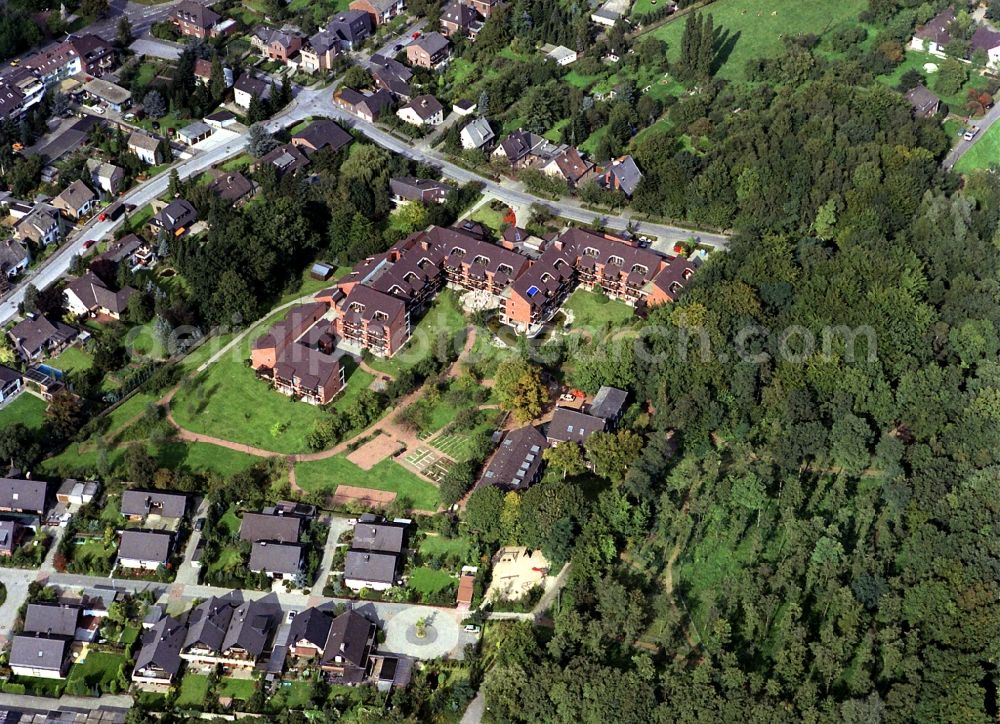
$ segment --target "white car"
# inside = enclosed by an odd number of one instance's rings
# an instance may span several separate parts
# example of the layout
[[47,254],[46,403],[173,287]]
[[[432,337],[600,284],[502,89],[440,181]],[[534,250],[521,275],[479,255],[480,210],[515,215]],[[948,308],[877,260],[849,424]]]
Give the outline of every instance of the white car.
[[965,141],[970,141],[974,139],[978,132],[978,128],[973,127],[965,131],[963,137]]
[[104,114],[105,111],[103,107],[99,106],[95,106],[91,109],[94,113],[99,114]]

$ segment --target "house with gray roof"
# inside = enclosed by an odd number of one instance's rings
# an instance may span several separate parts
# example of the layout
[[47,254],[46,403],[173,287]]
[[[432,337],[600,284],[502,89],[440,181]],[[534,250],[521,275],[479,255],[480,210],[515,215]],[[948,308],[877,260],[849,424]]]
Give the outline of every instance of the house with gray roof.
[[348,611],[336,617],[327,609],[311,608],[297,615],[290,626],[286,644],[289,653],[297,659],[309,661],[317,665],[337,684],[354,685],[363,682],[370,671],[371,658],[375,645],[376,625],[362,615],[354,611]]
[[182,663],[180,653],[187,634],[187,627],[178,619],[171,616],[164,616],[145,632],[142,639],[142,647],[137,655],[131,678],[134,683],[153,687],[168,686],[174,681],[180,670]]
[[555,411],[547,429],[546,438],[549,445],[557,445],[564,442],[573,442],[583,445],[593,432],[605,431],[606,425],[603,419],[569,408],[559,407]]
[[940,104],[940,99],[923,84],[918,84],[905,94],[905,98],[913,107],[914,114],[919,117],[931,117],[937,114]]
[[16,521],[10,520],[0,520],[0,555],[5,556],[12,556],[17,547],[19,540],[19,535],[21,528]]
[[281,617],[281,609],[276,600],[260,599],[243,602],[213,596],[192,610],[188,619],[188,631],[179,656],[188,662],[203,666],[221,665],[225,670],[252,669],[271,643]]
[[71,313],[82,316],[87,315],[105,315],[118,320],[127,310],[129,301],[138,292],[134,289],[126,286],[117,291],[113,291],[105,285],[103,281],[94,274],[88,270],[79,277],[71,281],[64,290],[67,306]]
[[27,269],[31,259],[29,251],[26,246],[15,239],[10,238],[0,242],[0,273],[8,279],[13,279]]
[[240,529],[240,540],[254,543],[264,541],[283,543],[294,543],[298,541],[301,528],[301,519],[295,516],[275,515],[268,515],[260,513],[247,512],[243,514]]
[[271,164],[275,169],[279,178],[290,174],[294,175],[310,164],[308,157],[291,142],[277,147],[262,157],[256,167],[264,167]]
[[27,479],[7,478],[0,478],[0,511],[7,512],[30,513],[42,515],[46,509],[47,485],[44,481]]
[[628,395],[627,391],[607,385],[600,387],[589,407],[589,413],[604,420],[610,428],[616,426],[624,411]]
[[93,186],[107,194],[111,195],[115,195],[119,192],[125,173],[122,167],[96,159],[88,159],[86,165]]
[[68,668],[68,654],[71,640],[62,638],[51,638],[38,636],[18,635],[13,638],[10,652],[9,663],[12,672],[17,675],[53,679],[64,679]]
[[463,149],[480,149],[486,146],[494,140],[495,135],[488,121],[484,117],[479,117],[467,124],[460,133],[461,142]]
[[544,466],[542,452],[548,445],[545,437],[534,427],[530,425],[508,432],[499,446],[478,480],[475,486],[494,485],[505,491],[516,490],[523,490],[540,479]]
[[172,545],[172,537],[170,533],[133,530],[124,530],[121,535],[116,566],[124,568],[142,570],[155,570],[160,566],[165,566],[169,561]]
[[352,135],[338,124],[331,120],[325,119],[318,119],[313,121],[302,130],[291,137],[291,143],[309,154],[328,148],[335,152],[347,146],[354,140]]
[[37,361],[47,354],[56,354],[70,344],[77,336],[78,330],[57,320],[50,320],[44,316],[31,315],[8,330],[8,336],[21,359],[29,363]]
[[344,575],[344,584],[349,588],[356,591],[367,589],[378,591],[383,591],[401,583],[399,575],[401,568],[401,555],[393,553],[359,550],[349,550],[345,556]]
[[289,544],[265,541],[253,542],[247,568],[254,573],[263,573],[270,578],[278,580],[292,580],[298,577],[301,571],[302,547],[296,544]]
[[30,603],[27,607],[23,629],[25,633],[43,634],[47,636],[60,636],[74,638],[80,623],[82,609],[78,606],[62,604]]
[[20,371],[0,364],[0,403],[15,396],[19,393],[24,384],[23,376]]
[[129,137],[127,144],[128,150],[136,155],[148,165],[155,165],[161,163],[165,160],[161,150],[161,140],[157,137],[139,130],[135,130]]
[[171,236],[175,236],[190,228],[198,219],[198,213],[191,203],[184,199],[174,199],[151,217],[150,226],[154,233],[164,232]]
[[61,216],[57,210],[46,204],[37,204],[16,223],[14,229],[14,237],[21,241],[32,241],[38,246],[46,246],[55,242],[60,238],[62,231]]
[[407,176],[390,178],[390,190],[396,203],[416,202],[427,204],[434,203],[443,204],[447,200],[448,194],[455,189],[448,184],[430,179],[421,179]]
[[598,182],[605,188],[611,190],[620,190],[628,197],[632,196],[642,178],[642,174],[631,155],[626,155],[612,161],[603,174],[598,177]]
[[256,192],[256,184],[238,171],[220,171],[210,183],[209,188],[215,195],[233,205],[238,206],[250,199]]
[[120,509],[122,515],[133,521],[142,521],[152,515],[164,518],[178,519],[184,516],[187,505],[187,496],[180,494],[168,493],[160,491],[132,490],[126,490],[122,493]]

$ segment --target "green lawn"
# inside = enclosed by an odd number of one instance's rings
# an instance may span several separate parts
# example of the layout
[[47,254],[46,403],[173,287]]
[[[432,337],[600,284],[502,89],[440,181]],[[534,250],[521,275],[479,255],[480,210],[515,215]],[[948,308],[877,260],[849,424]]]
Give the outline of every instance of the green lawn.
[[220,697],[226,696],[245,701],[253,695],[255,684],[254,680],[250,679],[223,678],[220,682],[217,692]]
[[269,707],[276,710],[294,710],[308,707],[311,703],[314,684],[310,681],[300,680],[296,681],[282,681],[279,685],[277,691],[268,701]]
[[487,202],[470,215],[471,219],[491,228],[495,232],[499,234],[499,230],[503,220],[504,212],[495,210],[491,208]]
[[209,564],[208,571],[212,573],[216,573],[222,571],[228,571],[233,572],[236,568],[241,568],[245,565],[239,550],[234,547],[227,547],[221,549],[218,557]]
[[373,358],[369,363],[372,368],[391,375],[396,375],[420,362],[432,352],[439,336],[443,331],[453,335],[467,325],[457,296],[453,291],[445,290],[440,294],[415,327],[408,344],[390,359]]
[[207,676],[190,673],[186,673],[181,681],[179,693],[176,702],[177,706],[198,706],[202,705],[208,693],[209,683],[209,679]]
[[29,393],[21,393],[17,398],[0,409],[0,427],[21,423],[30,428],[36,429],[41,427],[44,421],[44,416],[47,405],[45,401]]
[[631,320],[634,316],[634,309],[623,302],[613,300],[604,295],[582,289],[577,289],[570,296],[564,305],[564,309],[573,312],[574,320],[571,326],[575,329],[586,328],[600,328],[607,324],[618,326]]
[[435,510],[438,505],[438,492],[435,486],[412,473],[391,459],[383,459],[369,471],[365,471],[347,460],[345,456],[338,455],[324,460],[300,463],[295,466],[296,479],[299,486],[308,491],[323,490],[332,494],[337,486],[341,484],[395,492],[399,495],[409,500],[413,507],[424,510]]
[[84,682],[92,691],[95,687],[101,691],[106,691],[111,683],[117,679],[119,670],[127,668],[127,658],[122,654],[116,654],[104,652],[89,651],[84,661],[73,665],[69,670],[68,681],[80,680]]
[[49,366],[58,369],[67,374],[85,371],[91,367],[92,361],[91,355],[76,344],[67,348],[56,356],[46,361]]
[[261,458],[207,443],[170,442],[160,447],[157,452],[157,460],[161,466],[176,470],[185,468],[198,472],[214,472],[227,476],[242,471],[256,462]]
[[431,595],[444,590],[456,584],[456,580],[447,572],[426,567],[420,567],[411,571],[407,586],[426,595]]
[[[866,0],[846,0],[837,3],[823,2],[803,2],[799,0],[770,0],[766,3],[759,0],[716,0],[704,12],[713,14],[715,31],[723,34],[723,48],[718,75],[729,80],[746,80],[745,69],[747,61],[761,57],[776,57],[782,53],[784,36],[811,33],[822,37],[839,26],[856,23],[858,15],[867,5]],[[685,20],[682,16],[655,29],[652,34],[668,43],[668,58],[672,61],[678,60]]]
[[456,555],[465,560],[472,550],[471,542],[464,538],[448,538],[438,535],[428,535],[419,543],[419,550],[421,554],[428,555],[435,555],[439,556]]
[[229,507],[221,518],[219,524],[227,530],[229,534],[234,536],[238,534],[241,526],[241,518],[237,515],[235,505]]
[[[307,452],[306,438],[317,420],[329,413],[326,409],[297,401],[274,390],[266,381],[258,380],[248,363],[251,342],[279,318],[275,316],[255,329],[198,377],[193,385],[182,388],[172,401],[171,410],[177,423],[190,430],[281,453]],[[371,384],[373,377],[360,369],[348,371],[347,387],[332,404],[336,410],[346,409],[360,393]]]
[[939,96],[942,102],[948,106],[951,112],[961,115],[966,115],[965,105],[969,88],[984,89],[988,84],[988,79],[975,73],[971,73],[968,80],[955,95],[942,95],[935,89],[936,73],[929,73],[924,69],[924,65],[929,63],[939,67],[943,60],[926,52],[906,48],[905,59],[892,73],[878,77],[878,81],[893,88],[897,86],[903,74],[910,70],[915,70],[925,77],[925,85]]
[[980,138],[975,142],[955,165],[954,170],[960,173],[967,173],[977,170],[987,169],[992,165],[1000,165],[1000,125],[994,124],[982,134]]

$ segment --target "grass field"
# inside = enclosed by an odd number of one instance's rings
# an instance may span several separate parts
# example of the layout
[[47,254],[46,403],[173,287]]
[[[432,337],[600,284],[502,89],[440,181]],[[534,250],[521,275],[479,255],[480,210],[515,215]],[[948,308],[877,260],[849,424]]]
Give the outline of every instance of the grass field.
[[311,681],[282,681],[275,692],[268,701],[269,707],[277,711],[306,708],[311,702],[314,685]]
[[412,570],[408,582],[408,587],[427,595],[432,595],[440,591],[443,591],[456,584],[456,580],[447,572],[426,567],[420,567]]
[[27,393],[21,393],[17,398],[0,409],[0,427],[20,423],[30,428],[38,429],[42,426],[47,405],[42,399]]
[[961,173],[968,173],[972,171],[986,169],[993,165],[1000,165],[1000,124],[995,124],[988,128],[983,134],[966,152],[953,167],[955,171]]
[[339,484],[392,491],[409,500],[413,507],[425,510],[435,510],[438,505],[438,492],[436,487],[407,470],[391,459],[383,459],[367,472],[349,461],[343,456],[338,455],[324,460],[300,463],[295,466],[296,479],[299,486],[306,490],[324,490],[332,494]]
[[601,328],[608,323],[615,326],[626,323],[634,317],[634,309],[627,304],[584,289],[577,289],[570,296],[564,305],[564,309],[573,312],[574,320],[571,326],[575,329],[588,328],[592,329]]
[[217,692],[220,697],[226,696],[245,701],[253,695],[255,682],[251,679],[223,678],[220,682]]
[[[717,0],[704,11],[713,15],[715,31],[723,33],[723,46],[720,56],[719,76],[731,80],[746,80],[745,69],[747,61],[760,57],[775,57],[782,53],[782,36],[810,33],[822,36],[842,25],[855,23],[858,15],[868,4],[863,0],[844,0],[838,3],[820,2],[802,2],[798,0]],[[669,60],[678,60],[685,21],[682,17],[652,30],[655,36],[667,42]]]
[[428,535],[419,543],[419,550],[421,554],[428,555],[456,555],[460,557],[464,560],[469,556],[472,549],[471,543],[466,538],[446,538],[439,535]]
[[181,681],[179,691],[176,702],[177,706],[200,706],[204,701],[207,695],[209,686],[209,681],[208,676],[186,673]]
[[385,359],[376,358],[368,362],[373,369],[392,375],[397,375],[402,371],[411,367],[423,360],[432,352],[440,334],[447,331],[452,336],[467,325],[457,296],[454,292],[447,290],[439,294],[437,298],[415,327],[408,344],[391,358]]
[[68,681],[80,680],[92,689],[96,688],[102,691],[106,690],[112,681],[117,679],[119,670],[127,664],[125,655],[111,653],[90,651],[83,662],[75,664],[70,668],[68,675]]
[[76,345],[67,348],[56,356],[46,361],[46,364],[67,374],[85,371],[91,367],[92,362],[92,358],[90,354]]

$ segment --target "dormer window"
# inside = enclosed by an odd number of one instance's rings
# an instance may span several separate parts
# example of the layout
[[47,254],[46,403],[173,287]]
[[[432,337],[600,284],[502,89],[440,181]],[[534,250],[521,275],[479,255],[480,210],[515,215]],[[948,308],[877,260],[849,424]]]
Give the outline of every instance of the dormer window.
[[464,249],[456,246],[457,247],[453,247],[450,253],[452,255],[462,256],[466,253]]
[[389,318],[388,314],[382,311],[376,311],[373,316],[374,319],[378,321],[387,321]]
[[640,264],[636,264],[632,266],[631,272],[645,275],[648,273],[648,268]]
[[611,256],[608,260],[608,264],[614,265],[616,266],[623,267],[625,262],[623,258],[619,256]]
[[414,271],[410,271],[405,274],[403,278],[405,282],[411,283],[418,278]]
[[491,263],[488,257],[481,255],[477,255],[472,263],[478,264],[482,266],[487,266]]
[[510,265],[506,264],[500,264],[498,267],[498,272],[505,274],[509,276],[513,275],[513,269]]
[[547,272],[544,272],[541,277],[541,282],[546,283],[552,280],[553,279],[552,275]]
[[363,313],[365,308],[363,304],[357,302],[353,302],[349,307],[351,311],[358,313]]
[[598,258],[600,254],[598,249],[591,247],[587,247],[584,251],[584,255],[589,257]]

